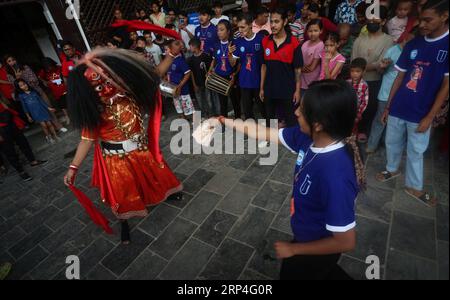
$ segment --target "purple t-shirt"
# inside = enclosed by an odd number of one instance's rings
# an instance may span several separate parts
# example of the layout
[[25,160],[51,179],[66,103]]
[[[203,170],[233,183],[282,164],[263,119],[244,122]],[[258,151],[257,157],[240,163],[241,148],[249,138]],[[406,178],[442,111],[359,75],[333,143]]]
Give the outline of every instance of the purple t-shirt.
[[201,26],[201,25],[197,27],[195,31],[195,35],[201,42],[201,50],[211,55],[213,55],[215,50],[214,48],[216,44],[218,44],[220,41],[217,34],[217,28],[211,23],[207,28]]
[[[179,85],[183,79],[185,75],[191,72],[191,71],[184,57],[180,54],[174,60],[168,73],[167,72],[168,80],[169,82],[176,85]],[[189,84],[187,83],[182,87],[181,91],[181,95],[189,95],[190,91],[189,90]]]
[[[308,40],[302,46],[302,50],[303,56],[304,66],[308,66],[312,63],[314,59],[320,59],[321,54],[324,50],[324,42],[320,41],[314,44]],[[309,85],[313,82],[319,80],[321,69],[320,62],[317,67],[312,72],[308,73],[302,73],[301,82],[301,89],[308,89]]]

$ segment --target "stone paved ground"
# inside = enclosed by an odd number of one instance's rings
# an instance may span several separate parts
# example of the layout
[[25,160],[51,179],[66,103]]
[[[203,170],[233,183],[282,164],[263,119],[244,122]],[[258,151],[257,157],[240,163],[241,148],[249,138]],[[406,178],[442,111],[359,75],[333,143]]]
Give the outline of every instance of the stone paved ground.
[[[274,240],[291,240],[289,221],[289,196],[291,192],[292,172],[295,156],[282,149],[277,166],[259,166],[257,155],[173,156],[167,148],[172,133],[164,129],[161,138],[167,160],[185,185],[185,199],[180,202],[168,202],[153,208],[147,218],[133,221],[132,246],[121,246],[117,235],[107,236],[92,224],[61,181],[70,160],[63,158],[63,154],[73,149],[79,139],[76,132],[69,133],[56,147],[43,149],[38,156],[48,158],[51,162],[43,168],[29,171],[36,179],[29,183],[22,183],[12,171],[0,186],[0,261],[10,261],[15,264],[9,279],[65,279],[65,260],[68,255],[80,255],[82,279],[277,279],[280,263],[273,259],[274,253],[272,247]],[[448,161],[440,161],[430,150],[426,157],[426,185],[441,199],[437,209],[428,209],[403,193],[403,178],[388,184],[380,184],[374,181],[375,172],[384,166],[383,151],[368,158],[369,189],[359,197],[357,206],[358,222],[358,248],[342,258],[341,264],[355,279],[363,279],[366,267],[365,258],[373,253],[381,258],[383,279],[448,279],[449,237],[448,178]],[[81,170],[77,183],[93,199],[98,200],[98,192],[89,188],[90,157]],[[113,221],[111,213],[97,202],[103,212]],[[33,140],[34,147],[41,148],[37,142]],[[119,229],[116,221],[113,228]],[[167,121],[162,128],[168,128]]]

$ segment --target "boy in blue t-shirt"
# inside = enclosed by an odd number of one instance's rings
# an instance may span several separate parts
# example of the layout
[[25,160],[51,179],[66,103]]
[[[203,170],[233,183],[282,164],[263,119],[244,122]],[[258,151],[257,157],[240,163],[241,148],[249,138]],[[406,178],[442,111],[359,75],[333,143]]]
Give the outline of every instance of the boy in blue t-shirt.
[[293,242],[276,242],[275,247],[278,259],[283,259],[280,278],[293,280],[304,279],[349,279],[348,275],[337,265],[341,253],[352,251],[356,243],[356,233],[355,202],[360,189],[365,186],[364,168],[355,139],[350,138],[357,112],[357,97],[351,86],[344,81],[332,80],[325,80],[313,83],[305,94],[300,106],[295,113],[299,125],[279,130],[259,125],[252,121],[240,122],[219,118],[219,121],[239,132],[246,132],[250,138],[268,140],[272,143],[281,143],[288,149],[298,155],[296,164],[291,205],[291,225],[294,237]]
[[173,99],[175,108],[178,114],[184,117],[193,115],[194,111],[194,106],[190,94],[189,87],[188,83],[191,77],[191,71],[185,59],[182,55],[181,50],[183,46],[182,42],[177,40],[169,41],[168,46],[171,53],[180,53],[178,56],[174,57],[174,60],[167,74],[167,80],[172,84],[176,85],[176,89],[174,95],[174,99]]
[[423,154],[428,148],[432,123],[435,117],[448,97],[449,87],[449,79],[448,52],[449,48],[448,1],[438,0],[429,0],[424,6],[420,17],[421,21],[420,28],[422,36],[416,38],[406,45],[396,65],[399,72],[391,90],[388,103],[382,119],[387,123],[386,141],[387,161],[386,170],[376,175],[377,179],[382,182],[390,180],[400,175],[399,169],[405,145],[407,149],[406,176],[406,193],[428,206],[436,206],[436,198],[423,190]]
[[391,89],[398,74],[398,72],[395,66],[407,42],[411,41],[415,36],[411,34],[400,43],[393,46],[387,50],[382,61],[381,60],[380,68],[385,71],[383,75],[382,84],[378,96],[378,108],[376,116],[373,121],[367,148],[365,153],[371,154],[376,151],[386,126],[381,122],[381,118],[385,110]]
[[241,96],[245,119],[255,119],[253,111],[253,104],[255,103],[258,107],[263,118],[266,118],[264,104],[259,97],[261,78],[261,69],[264,58],[264,52],[262,46],[262,42],[264,35],[259,33],[257,34],[253,33],[252,26],[253,19],[252,16],[247,14],[240,17],[238,21],[238,26],[241,37],[235,40],[233,44],[233,56],[230,63],[234,66],[237,62],[238,59],[241,64],[239,75],[239,85],[241,89]]
[[215,45],[220,42],[217,33],[217,28],[211,22],[211,17],[212,11],[207,7],[202,7],[200,10],[200,14],[199,18],[200,24],[195,31],[195,35],[201,42],[201,50],[208,54],[213,55]]

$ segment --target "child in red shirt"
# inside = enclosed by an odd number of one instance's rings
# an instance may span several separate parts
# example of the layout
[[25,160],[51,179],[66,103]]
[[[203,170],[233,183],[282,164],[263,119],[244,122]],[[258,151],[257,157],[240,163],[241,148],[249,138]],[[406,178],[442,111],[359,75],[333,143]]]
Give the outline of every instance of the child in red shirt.
[[64,114],[66,124],[69,125],[70,121],[67,111],[67,102],[66,100],[67,88],[64,82],[61,66],[57,65],[55,61],[47,57],[42,60],[43,70],[40,71],[39,76],[50,90],[55,100],[58,105],[58,108],[62,110]]
[[350,69],[350,73],[351,77],[348,81],[354,89],[357,95],[358,103],[357,107],[358,107],[357,115],[353,132],[354,135],[358,135],[358,127],[363,115],[368,105],[369,97],[369,87],[367,83],[363,78],[367,65],[367,61],[363,58],[356,58],[351,62]]

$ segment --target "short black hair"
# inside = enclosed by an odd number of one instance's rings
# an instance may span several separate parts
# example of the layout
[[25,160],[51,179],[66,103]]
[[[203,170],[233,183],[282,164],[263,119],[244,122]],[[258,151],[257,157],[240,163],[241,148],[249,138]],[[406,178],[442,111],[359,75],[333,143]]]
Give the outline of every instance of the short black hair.
[[361,3],[357,6],[355,12],[356,10],[356,14],[363,14],[365,17],[366,10],[367,12],[368,5],[364,2]]
[[308,10],[314,13],[318,13],[320,12],[320,8],[318,4],[314,3],[310,3],[308,7]]
[[268,8],[264,6],[261,6],[257,8],[256,12],[256,16],[262,15],[268,13],[269,13],[269,12]]
[[212,7],[214,8],[218,7],[219,8],[223,8],[223,5],[221,1],[216,1],[214,2]]
[[152,34],[152,32],[147,30],[145,31],[143,31],[143,35],[150,34]]
[[328,35],[326,39],[326,41],[328,40],[333,42],[337,44],[338,43],[339,43],[340,38],[338,34],[334,32],[330,32],[329,34],[328,32]]
[[325,80],[312,83],[304,95],[302,109],[302,113],[308,125],[312,128],[315,123],[321,124],[324,132],[334,139],[338,140],[342,140],[351,136],[353,131],[355,121],[357,114],[357,97],[353,88],[346,82],[342,80]]
[[252,24],[254,20],[253,16],[250,14],[242,14],[238,16],[238,21],[240,22],[244,20],[247,25],[252,25]]
[[172,47],[172,45],[178,40],[172,39],[170,39],[166,41],[165,42],[163,45],[163,46]]
[[211,8],[208,6],[204,5],[200,7],[199,12],[200,15],[206,15],[211,16],[212,14]]
[[146,42],[146,40],[143,36],[139,36],[136,40],[137,41],[142,41]]
[[365,71],[367,67],[367,60],[361,57],[357,57],[359,58],[356,58],[351,61],[350,68],[351,69],[357,68],[363,70],[361,71]]
[[289,13],[293,13],[295,15],[297,13],[297,9],[295,4],[288,4],[286,8],[286,11]]
[[276,7],[269,12],[272,14],[276,14],[281,15],[281,16],[283,20],[287,20],[288,18],[287,10],[283,7],[280,6]]
[[[428,0],[424,6],[423,5],[422,11],[430,9],[431,9],[435,10],[439,15],[445,14],[444,13],[449,11],[449,1],[447,0]],[[448,24],[448,20],[447,18],[447,22]]]
[[136,52],[141,53],[145,53],[145,49],[141,47],[136,47],[135,50]]
[[232,30],[232,25],[230,21],[226,20],[222,20],[218,22],[217,26],[222,25],[224,25],[228,32],[231,34]]
[[61,47],[64,48],[65,46],[69,46],[73,48],[74,48],[74,44],[70,41],[65,40],[65,42],[64,40],[61,44]]
[[110,39],[106,42],[108,43],[112,43],[111,44],[117,47],[120,47],[120,43],[116,40],[114,39]]
[[152,1],[150,5],[152,6],[156,4],[161,10],[161,6],[159,2],[160,1],[155,1],[157,0],[153,1]]
[[193,38],[189,41],[189,45],[200,49],[201,47],[201,40],[199,38],[195,37]]
[[183,11],[179,11],[178,14],[179,16],[188,17],[188,16],[187,12],[182,10]]
[[308,24],[307,23],[306,30],[309,30],[309,27],[315,25],[319,26],[319,27],[322,31],[323,27],[323,23],[321,19],[315,19],[311,20]]
[[380,19],[382,20],[386,20],[388,18],[389,14],[389,10],[388,8],[384,6],[380,6]]

